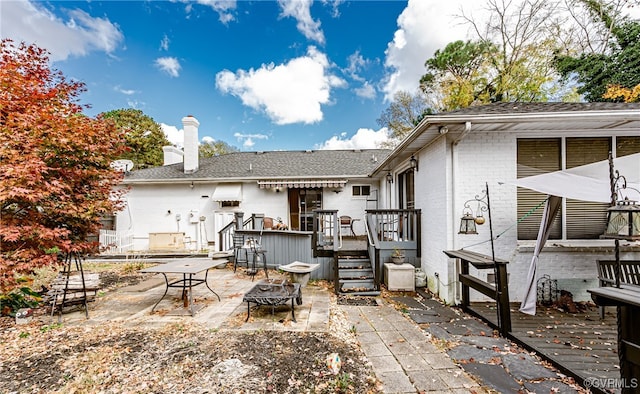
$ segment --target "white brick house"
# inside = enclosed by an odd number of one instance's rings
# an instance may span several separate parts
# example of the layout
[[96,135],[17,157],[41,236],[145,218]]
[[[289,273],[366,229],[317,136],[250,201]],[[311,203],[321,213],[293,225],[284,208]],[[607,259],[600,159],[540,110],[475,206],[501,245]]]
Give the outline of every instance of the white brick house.
[[[458,235],[464,202],[482,194],[486,181],[490,190],[496,257],[508,260],[510,300],[521,301],[542,210],[537,208],[531,216],[525,214],[546,198],[508,184],[516,178],[554,170],[559,170],[606,159],[609,151],[618,156],[640,152],[640,104],[604,103],[497,103],[426,117],[387,159],[376,168],[373,175],[392,174],[392,206],[422,209],[421,264],[427,274],[429,288],[448,302],[457,303],[460,297],[455,260],[448,258],[442,251],[464,248],[491,255],[488,225],[479,226],[478,235]],[[563,201],[563,208],[554,234],[543,249],[538,267],[538,276],[547,275],[557,281],[558,287],[572,292],[576,300],[590,300],[586,289],[597,286],[596,259],[613,259],[613,241],[598,239],[603,230],[606,206],[575,201]],[[640,259],[640,244],[623,242],[623,259]],[[418,161],[418,171],[411,171],[409,163],[412,156]],[[486,276],[487,272],[475,272],[480,277]],[[529,217],[518,223],[523,216]]]
[[[148,250],[151,233],[182,232],[188,239],[190,249],[199,250],[208,242],[215,241],[215,233],[232,220],[234,212],[261,213],[274,218],[280,217],[294,230],[305,230],[305,215],[321,200],[321,209],[337,209],[340,213],[361,219],[367,209],[421,209],[420,265],[427,274],[428,288],[449,303],[458,303],[460,294],[456,261],[447,257],[442,251],[463,248],[486,254],[491,252],[487,224],[480,227],[477,235],[459,235],[458,230],[465,202],[482,193],[486,182],[489,186],[496,257],[508,261],[510,300],[520,302],[533,250],[542,208],[534,209],[546,196],[532,194],[509,183],[517,178],[543,172],[570,168],[606,158],[609,151],[618,156],[640,152],[640,104],[604,103],[497,103],[426,117],[395,150],[240,152],[197,161],[183,159],[181,151],[167,150],[168,165],[127,173],[124,184],[131,189],[127,196],[127,208],[117,215],[117,230],[133,232],[133,249]],[[573,292],[575,300],[590,300],[586,290],[597,285],[595,260],[613,258],[613,241],[597,239],[602,230],[605,207],[565,200],[557,227],[541,254],[538,273],[557,280],[558,287]],[[623,243],[623,259],[640,259],[640,245]],[[186,117],[185,139],[197,139],[197,120]],[[197,144],[185,144],[184,156],[197,157]],[[364,219],[356,222],[355,233],[364,234]],[[485,279],[488,272],[474,272]]]
[[221,247],[216,236],[222,228],[232,222],[237,212],[242,212],[246,220],[253,214],[261,214],[274,219],[280,218],[292,231],[310,231],[312,209],[337,210],[339,215],[347,215],[361,220],[355,222],[354,231],[364,235],[363,216],[366,209],[374,208],[383,203],[378,197],[384,194],[378,190],[379,181],[369,176],[378,163],[386,158],[390,151],[385,149],[251,152],[238,152],[198,160],[198,121],[189,115],[183,119],[185,134],[184,152],[174,148],[165,148],[165,165],[126,173],[123,183],[129,190],[126,196],[126,208],[116,216],[116,232],[132,234],[133,240],[131,249],[138,251],[163,250],[202,251],[213,245],[219,251]]

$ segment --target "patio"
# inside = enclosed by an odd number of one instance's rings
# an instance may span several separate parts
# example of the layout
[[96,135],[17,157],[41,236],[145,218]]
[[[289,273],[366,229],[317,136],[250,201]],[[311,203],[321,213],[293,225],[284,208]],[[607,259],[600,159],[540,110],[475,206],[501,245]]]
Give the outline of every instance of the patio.
[[[89,304],[89,319],[85,318],[84,310],[80,308],[62,314],[61,322],[67,325],[100,325],[114,320],[137,326],[161,326],[166,324],[183,322],[188,319],[212,329],[273,330],[327,332],[329,322],[329,291],[320,286],[312,285],[302,289],[303,305],[295,305],[296,322],[291,321],[291,309],[288,304],[276,307],[272,316],[272,308],[251,306],[251,318],[246,322],[247,306],[242,297],[265,276],[263,271],[254,278],[245,274],[243,268],[234,273],[231,267],[209,269],[208,286],[220,296],[220,300],[205,286],[192,287],[195,315],[191,318],[189,308],[185,308],[180,289],[169,288],[166,296],[162,298],[165,288],[165,279],[159,274],[151,276],[136,285],[123,287],[105,294]],[[284,273],[273,271],[268,274],[270,278],[287,277]],[[57,323],[59,313],[50,319]],[[210,261],[208,258],[192,259]],[[155,311],[151,311],[156,303]]]

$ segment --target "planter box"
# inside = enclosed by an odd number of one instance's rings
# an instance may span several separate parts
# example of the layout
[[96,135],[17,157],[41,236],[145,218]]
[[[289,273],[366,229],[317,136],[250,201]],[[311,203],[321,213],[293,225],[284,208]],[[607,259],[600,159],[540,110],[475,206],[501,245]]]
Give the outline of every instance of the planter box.
[[415,267],[411,264],[406,263],[404,264],[384,263],[384,273],[385,285],[389,291],[415,291]]

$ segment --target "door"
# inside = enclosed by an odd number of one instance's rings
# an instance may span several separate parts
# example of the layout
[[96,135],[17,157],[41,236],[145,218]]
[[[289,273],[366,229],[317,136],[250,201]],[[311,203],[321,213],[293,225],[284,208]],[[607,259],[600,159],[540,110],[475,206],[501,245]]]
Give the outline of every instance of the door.
[[322,209],[322,189],[318,188],[313,188],[299,189],[289,188],[290,221],[292,230],[305,231],[313,231],[313,210]]

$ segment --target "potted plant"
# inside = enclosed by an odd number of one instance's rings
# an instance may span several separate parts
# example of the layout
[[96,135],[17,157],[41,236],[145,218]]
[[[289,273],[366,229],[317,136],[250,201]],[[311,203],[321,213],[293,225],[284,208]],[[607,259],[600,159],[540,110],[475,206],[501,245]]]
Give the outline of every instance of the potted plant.
[[395,264],[402,265],[405,261],[405,256],[404,251],[398,248],[394,248],[393,252],[391,256],[391,261]]

